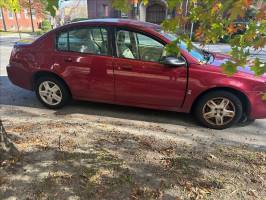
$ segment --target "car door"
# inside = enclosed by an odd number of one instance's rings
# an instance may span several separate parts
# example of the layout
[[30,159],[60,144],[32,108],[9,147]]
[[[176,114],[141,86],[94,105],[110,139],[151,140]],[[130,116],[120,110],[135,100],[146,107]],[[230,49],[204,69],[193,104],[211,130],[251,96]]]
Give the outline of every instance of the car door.
[[61,75],[66,81],[70,88],[73,96],[79,99],[102,101],[111,102],[114,100],[114,87],[113,66],[113,59],[112,54],[110,51],[109,32],[109,28],[105,27],[90,27],[86,26],[86,27],[73,28],[62,32],[57,35],[56,56],[57,69],[59,69]]
[[160,62],[164,51],[164,45],[160,42],[148,35],[128,30],[118,29],[115,35],[117,57],[114,60],[115,90],[115,98],[117,102],[125,104],[134,104],[142,106],[167,108],[174,109],[181,106],[184,100],[186,90],[187,78],[187,70],[186,66],[176,68],[164,65]]

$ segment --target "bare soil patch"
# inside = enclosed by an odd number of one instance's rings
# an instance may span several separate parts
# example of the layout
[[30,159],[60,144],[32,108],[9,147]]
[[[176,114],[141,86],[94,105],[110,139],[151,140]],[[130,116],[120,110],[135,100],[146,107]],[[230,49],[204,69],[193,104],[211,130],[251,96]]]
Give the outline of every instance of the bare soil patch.
[[[142,135],[120,130],[115,126],[123,126],[123,123],[114,125],[99,119],[95,123],[69,120],[49,120],[38,123],[28,121],[14,122],[7,120],[4,123],[7,133],[18,149],[20,153],[18,157],[0,162],[0,199],[79,199],[218,199],[265,199],[266,193],[265,187],[266,173],[266,152],[243,145],[232,146],[217,144],[206,144],[188,145],[184,143],[178,143],[172,140]],[[161,127],[152,126],[154,130]]]

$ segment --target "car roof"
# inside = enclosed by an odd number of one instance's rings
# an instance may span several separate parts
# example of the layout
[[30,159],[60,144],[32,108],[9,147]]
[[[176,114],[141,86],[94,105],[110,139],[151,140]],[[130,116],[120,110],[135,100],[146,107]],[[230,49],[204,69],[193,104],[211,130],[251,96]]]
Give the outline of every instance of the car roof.
[[108,25],[121,26],[136,27],[146,29],[161,30],[161,29],[160,25],[155,24],[147,22],[144,22],[136,20],[129,19],[113,18],[104,18],[102,19],[92,19],[84,20],[76,22],[71,23],[61,27],[66,27],[71,26],[89,24],[101,24]]

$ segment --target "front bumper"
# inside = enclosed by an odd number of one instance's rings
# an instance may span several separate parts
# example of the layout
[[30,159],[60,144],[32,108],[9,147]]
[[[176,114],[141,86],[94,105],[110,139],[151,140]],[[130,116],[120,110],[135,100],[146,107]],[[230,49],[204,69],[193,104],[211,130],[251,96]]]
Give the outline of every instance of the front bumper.
[[251,106],[250,115],[251,118],[254,119],[262,119],[266,118],[266,101],[262,99],[263,94],[260,92],[251,92],[248,94]]
[[9,80],[10,80],[13,84],[25,89],[32,90],[32,77],[31,72],[25,69],[22,64],[17,63],[13,63],[9,65],[6,68]]

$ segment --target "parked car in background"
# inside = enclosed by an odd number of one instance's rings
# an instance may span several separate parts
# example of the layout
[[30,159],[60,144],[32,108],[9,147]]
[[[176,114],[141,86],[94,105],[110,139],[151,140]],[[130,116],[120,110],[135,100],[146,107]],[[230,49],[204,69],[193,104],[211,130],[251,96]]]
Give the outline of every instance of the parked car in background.
[[245,119],[266,118],[266,102],[262,100],[262,93],[266,91],[266,76],[256,77],[248,70],[240,70],[234,75],[230,77],[224,74],[220,66],[231,57],[226,55],[208,52],[202,50],[195,47],[188,51],[185,43],[180,43],[181,51],[181,56],[168,55],[164,48],[176,37],[162,31],[160,26],[154,24],[130,20],[114,19],[98,19],[79,22],[66,25],[53,30],[31,43],[17,43],[12,52],[9,66],[7,66],[8,76],[13,83],[23,88],[35,91],[38,98],[45,106],[54,109],[60,108],[67,104],[71,99],[94,101],[180,112],[193,112],[199,122],[209,128],[222,129],[229,127]]

